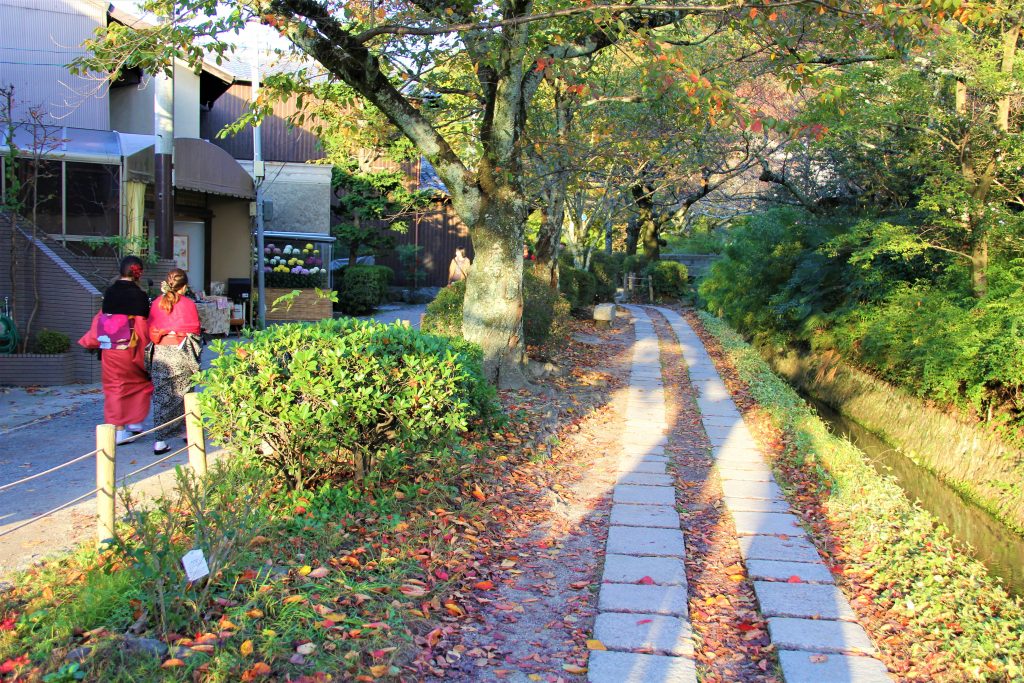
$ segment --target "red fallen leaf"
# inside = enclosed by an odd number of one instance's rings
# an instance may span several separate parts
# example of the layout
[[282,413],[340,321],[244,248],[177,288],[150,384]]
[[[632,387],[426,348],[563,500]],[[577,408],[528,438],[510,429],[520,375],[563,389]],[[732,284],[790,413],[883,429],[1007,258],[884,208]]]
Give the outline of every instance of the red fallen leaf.
[[570,588],[577,590],[581,590],[589,586],[591,582],[587,580],[582,580],[584,581],[580,581],[574,582],[569,584]]
[[654,580],[649,576],[645,576],[638,580],[638,584],[646,585],[650,585],[654,584]]
[[3,619],[0,623],[0,631],[13,631],[15,628],[15,618],[13,616]]
[[440,580],[444,581],[449,579],[449,573],[442,569],[436,569],[435,572],[435,576]]
[[474,584],[474,588],[478,590],[490,590],[494,588],[493,582],[489,580],[484,580],[486,581],[481,581]]
[[259,576],[258,572],[252,569],[246,569],[239,577],[239,581],[251,581],[255,579]]
[[642,625],[650,623],[652,623],[653,619],[641,619],[643,620],[639,620],[635,623],[638,625]]
[[294,509],[294,514],[296,515],[300,515],[305,514],[307,510],[304,506],[296,506]]
[[787,579],[787,583],[803,583],[802,579],[800,577],[796,575],[792,575]]
[[757,630],[757,626],[748,621],[743,621],[737,625],[737,628],[742,631],[747,632]]
[[20,656],[20,657],[8,659],[2,663],[0,663],[0,674],[5,674],[13,672],[16,669],[29,665],[29,657],[27,653]]

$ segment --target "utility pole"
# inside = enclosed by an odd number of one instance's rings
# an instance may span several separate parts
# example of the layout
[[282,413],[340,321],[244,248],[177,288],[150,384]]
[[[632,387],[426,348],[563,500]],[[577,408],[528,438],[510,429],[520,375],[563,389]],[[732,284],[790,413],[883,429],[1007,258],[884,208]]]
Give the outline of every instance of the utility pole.
[[155,136],[154,155],[155,212],[158,254],[161,258],[168,259],[173,258],[174,202],[173,184],[174,90],[173,71],[175,64],[171,62],[171,76],[161,70],[154,75],[154,132]]
[[[261,122],[258,118],[253,125],[253,172],[256,194],[255,222],[256,242],[256,265],[258,326],[260,330],[266,328],[265,274],[265,251],[263,200],[262,186],[265,175],[265,171],[262,153]],[[259,43],[254,45],[252,66],[253,70],[251,91],[253,104],[258,101],[260,82]]]

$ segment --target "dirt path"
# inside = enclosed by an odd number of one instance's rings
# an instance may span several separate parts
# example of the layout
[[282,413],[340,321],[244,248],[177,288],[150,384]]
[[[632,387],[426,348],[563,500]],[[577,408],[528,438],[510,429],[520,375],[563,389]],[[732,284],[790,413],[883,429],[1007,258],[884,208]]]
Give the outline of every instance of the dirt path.
[[[550,458],[541,458],[517,470],[498,520],[503,537],[501,557],[492,557],[494,588],[473,619],[445,638],[437,649],[446,653],[435,659],[437,681],[581,681],[587,665],[587,641],[592,631],[612,487],[617,477],[618,429],[622,422],[622,390],[628,370],[632,329],[622,321],[613,331],[588,334],[587,341],[601,341],[586,348],[572,376],[558,382],[555,403],[562,426]],[[523,396],[523,403],[538,408],[550,399]]]

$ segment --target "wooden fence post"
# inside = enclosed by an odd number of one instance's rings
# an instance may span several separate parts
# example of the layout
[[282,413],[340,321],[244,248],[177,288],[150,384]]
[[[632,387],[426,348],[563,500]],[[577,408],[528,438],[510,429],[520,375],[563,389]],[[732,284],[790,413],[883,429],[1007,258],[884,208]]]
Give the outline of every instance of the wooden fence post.
[[101,548],[114,538],[116,486],[115,482],[116,470],[116,426],[109,424],[99,424],[96,429],[96,441],[97,457],[96,476],[97,498],[97,548]]
[[199,405],[198,394],[194,392],[188,392],[184,397],[185,420],[188,446],[188,454],[190,466],[198,479],[204,479],[207,473],[207,458],[205,438]]

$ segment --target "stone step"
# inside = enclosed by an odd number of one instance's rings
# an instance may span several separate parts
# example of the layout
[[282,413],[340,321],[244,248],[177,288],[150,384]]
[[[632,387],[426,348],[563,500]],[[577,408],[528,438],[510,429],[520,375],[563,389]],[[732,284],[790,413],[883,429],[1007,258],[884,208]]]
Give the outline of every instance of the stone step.
[[784,539],[776,536],[748,536],[737,538],[740,552],[745,561],[756,560],[769,560],[789,562],[820,563],[821,558],[816,548],[804,537]]
[[736,530],[739,535],[762,535],[806,536],[805,531],[800,523],[800,519],[791,513],[740,511],[731,511]]
[[588,670],[588,682],[593,683],[696,683],[697,678],[695,662],[690,658],[648,654],[629,653],[612,651],[593,651],[590,656]]
[[635,584],[602,583],[599,596],[598,609],[603,612],[622,612],[634,614],[658,614],[688,618],[688,598],[686,586],[670,586]]
[[731,513],[740,511],[753,512],[768,512],[785,513],[790,512],[790,507],[787,501],[781,500],[773,500],[749,498],[736,498],[726,497],[722,499],[726,507]]
[[722,481],[723,496],[733,498],[750,498],[768,500],[784,500],[782,489],[775,482],[762,482],[740,481],[734,480],[732,481]]
[[848,602],[838,588],[832,585],[754,581],[753,585],[763,615],[767,617],[792,617],[812,619],[855,621],[855,615]]
[[618,526],[650,527],[672,529],[679,529],[680,525],[679,513],[671,506],[643,505],[615,504],[612,508],[610,518],[610,525]]
[[602,581],[606,582],[627,584],[636,583],[649,578],[657,585],[686,585],[685,567],[681,558],[622,555],[609,552],[605,557],[604,571]]
[[834,576],[822,562],[803,562],[755,559],[751,559],[746,562],[747,571],[750,578],[755,580],[788,581],[794,576],[807,583],[834,584]]
[[771,641],[781,650],[801,650],[824,653],[870,655],[876,652],[866,632],[859,624],[848,622],[791,618],[770,618],[767,623]]
[[685,549],[683,533],[677,528],[645,527],[626,526],[611,526],[608,533],[607,546],[607,553],[638,556],[685,557]]
[[781,650],[778,654],[781,668],[786,683],[889,683],[894,679],[890,677],[885,666],[880,661],[868,657],[841,655],[828,655],[817,653]]
[[642,486],[625,484],[615,485],[613,492],[613,501],[617,503],[625,503],[647,505],[666,505],[671,507],[675,505],[675,491],[673,487]]
[[665,486],[670,486],[674,484],[674,478],[666,474],[656,474],[636,472],[631,472],[621,475],[618,480],[618,483],[623,484],[642,485]]
[[677,617],[654,614],[632,614],[607,612],[597,615],[594,627],[594,637],[610,650],[626,651],[639,650],[652,654],[662,654],[680,656],[693,656],[694,652],[691,627],[688,622]]

